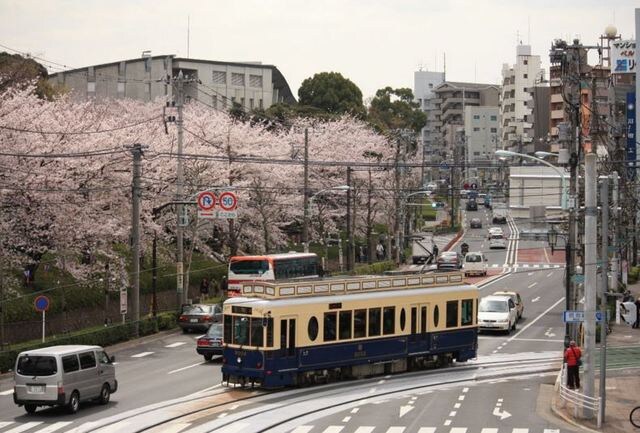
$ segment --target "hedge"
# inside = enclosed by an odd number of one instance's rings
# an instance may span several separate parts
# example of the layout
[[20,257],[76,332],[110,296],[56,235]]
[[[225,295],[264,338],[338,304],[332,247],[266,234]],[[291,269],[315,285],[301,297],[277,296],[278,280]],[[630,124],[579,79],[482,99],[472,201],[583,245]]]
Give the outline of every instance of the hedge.
[[[104,347],[135,338],[135,322],[128,322],[128,323],[96,328],[88,331],[84,330],[77,333],[63,336],[53,336],[45,343],[33,341],[17,345],[6,351],[0,351],[0,372],[6,372],[12,370],[15,364],[15,359],[20,352],[55,345],[98,345]],[[177,318],[176,313],[162,313],[157,316],[157,330],[159,331],[171,329],[177,327]],[[139,336],[149,335],[157,332],[153,318],[149,317],[139,321]]]

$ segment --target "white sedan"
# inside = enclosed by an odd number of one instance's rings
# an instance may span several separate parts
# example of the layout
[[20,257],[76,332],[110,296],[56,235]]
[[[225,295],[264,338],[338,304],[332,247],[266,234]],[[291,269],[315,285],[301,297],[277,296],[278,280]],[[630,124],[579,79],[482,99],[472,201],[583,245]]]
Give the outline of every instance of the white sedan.
[[495,234],[490,236],[489,241],[489,248],[492,249],[506,249],[507,247],[507,243],[505,237],[501,234]]

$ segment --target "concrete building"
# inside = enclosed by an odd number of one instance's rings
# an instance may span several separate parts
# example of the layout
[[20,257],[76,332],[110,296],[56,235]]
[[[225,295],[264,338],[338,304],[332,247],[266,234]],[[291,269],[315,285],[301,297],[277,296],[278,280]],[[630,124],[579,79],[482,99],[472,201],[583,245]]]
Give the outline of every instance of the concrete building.
[[467,175],[468,181],[476,177],[482,184],[488,175],[486,170],[477,168],[477,166],[488,166],[494,158],[494,152],[498,149],[499,141],[499,132],[500,120],[499,107],[495,106],[465,106],[464,131],[465,136],[464,157],[465,165],[470,167],[467,171]]
[[[435,96],[434,89],[444,81],[445,77],[444,72],[422,71],[414,71],[414,96],[416,101],[427,116],[427,122],[421,133],[419,141],[422,148],[423,163],[428,165],[440,163],[441,159],[435,152],[436,140],[440,136],[442,123],[439,114],[435,113]],[[422,184],[434,180],[433,170],[427,168],[422,175]]]
[[180,70],[187,76],[201,81],[184,86],[187,99],[193,98],[219,109],[230,108],[234,102],[249,110],[256,108],[266,108],[278,102],[295,103],[295,98],[285,78],[275,66],[257,63],[247,63],[227,62],[181,58],[170,55],[155,56],[143,55],[143,57],[91,66],[51,74],[49,80],[53,83],[65,86],[70,89],[73,96],[78,99],[99,98],[131,98],[143,101],[152,101],[158,98],[172,99],[172,86],[167,81],[167,77],[176,77]]
[[515,218],[529,218],[530,214],[530,207],[535,206],[545,206],[547,215],[556,215],[562,212],[561,207],[561,201],[562,193],[561,186],[562,182],[560,173],[562,173],[568,186],[570,175],[561,166],[557,171],[547,166],[541,165],[539,166],[520,166],[510,167],[509,172],[509,207],[511,215]]
[[515,65],[503,64],[502,71],[503,82],[501,95],[500,110],[502,121],[501,135],[503,148],[520,153],[531,153],[535,151],[534,108],[534,87],[544,80],[544,71],[541,67],[540,56],[531,54],[531,47],[527,45],[518,45],[516,49],[516,61]]

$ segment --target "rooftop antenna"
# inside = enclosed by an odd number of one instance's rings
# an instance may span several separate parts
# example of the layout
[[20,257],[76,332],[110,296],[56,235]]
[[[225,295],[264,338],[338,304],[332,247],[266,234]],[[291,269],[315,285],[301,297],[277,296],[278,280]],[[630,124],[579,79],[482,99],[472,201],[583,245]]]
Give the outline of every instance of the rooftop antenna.
[[187,58],[189,58],[190,48],[190,17],[188,14],[188,18],[187,35]]

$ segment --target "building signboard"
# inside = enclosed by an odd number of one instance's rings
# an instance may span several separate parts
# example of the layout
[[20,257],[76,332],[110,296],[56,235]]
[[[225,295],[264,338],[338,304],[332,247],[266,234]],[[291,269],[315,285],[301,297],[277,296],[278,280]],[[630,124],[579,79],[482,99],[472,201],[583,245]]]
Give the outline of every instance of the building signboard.
[[636,45],[636,40],[620,40],[612,42],[611,47],[611,55],[613,68],[612,72],[617,74],[626,73],[635,73],[636,69],[636,61],[635,57]]

